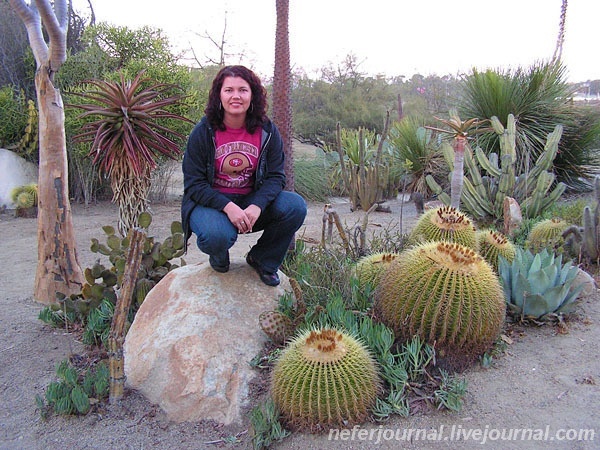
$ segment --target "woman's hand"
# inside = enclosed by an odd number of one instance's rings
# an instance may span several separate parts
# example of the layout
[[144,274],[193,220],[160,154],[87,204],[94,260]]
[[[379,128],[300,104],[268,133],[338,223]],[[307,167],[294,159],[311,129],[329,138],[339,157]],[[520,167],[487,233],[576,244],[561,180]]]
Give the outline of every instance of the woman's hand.
[[250,205],[244,210],[243,210],[233,202],[229,202],[223,210],[226,214],[233,225],[237,228],[239,233],[247,233],[252,232],[252,228],[259,216],[261,212],[260,208],[255,205]]

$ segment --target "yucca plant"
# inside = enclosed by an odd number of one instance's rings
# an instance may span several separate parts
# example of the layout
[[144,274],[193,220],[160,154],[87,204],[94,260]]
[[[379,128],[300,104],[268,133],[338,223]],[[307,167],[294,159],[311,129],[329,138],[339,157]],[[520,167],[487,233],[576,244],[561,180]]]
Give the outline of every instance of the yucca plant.
[[499,276],[504,289],[505,298],[509,309],[514,315],[523,319],[527,318],[540,319],[549,314],[556,314],[568,311],[568,307],[576,300],[583,286],[574,284],[579,269],[570,262],[562,263],[562,255],[557,256],[546,249],[536,254],[518,247],[514,259],[510,264],[504,257],[499,257]]
[[407,177],[406,192],[421,192],[427,199],[432,193],[425,180],[426,174],[431,174],[438,181],[445,168],[443,156],[432,139],[433,132],[425,128],[425,119],[414,116],[408,116],[393,124],[390,130],[389,143],[392,149],[393,161],[391,172],[393,177],[398,178],[402,175]]
[[86,104],[74,104],[70,106],[85,110],[79,117],[97,116],[97,120],[84,124],[81,133],[73,138],[77,141],[88,141],[92,143],[90,155],[101,171],[107,173],[110,178],[113,192],[113,201],[119,205],[119,231],[124,237],[130,228],[135,227],[137,219],[147,208],[147,197],[150,186],[151,173],[157,166],[157,159],[162,156],[174,159],[180,154],[180,144],[177,140],[183,141],[186,137],[167,126],[166,120],[180,120],[192,123],[189,119],[171,112],[167,108],[178,105],[184,99],[181,95],[173,94],[177,87],[171,84],[161,83],[150,85],[151,80],[143,77],[144,71],[140,71],[133,80],[126,80],[122,74],[119,83],[99,80],[90,80],[85,83],[97,89],[86,92],[73,94],[93,102]]

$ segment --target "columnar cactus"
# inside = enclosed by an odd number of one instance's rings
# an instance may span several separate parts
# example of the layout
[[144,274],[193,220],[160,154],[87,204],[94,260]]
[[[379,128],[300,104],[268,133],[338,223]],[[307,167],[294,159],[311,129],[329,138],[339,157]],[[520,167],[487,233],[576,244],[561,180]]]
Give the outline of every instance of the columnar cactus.
[[417,244],[432,241],[440,241],[455,242],[474,249],[476,245],[476,229],[473,223],[469,217],[455,208],[448,206],[444,206],[426,211],[420,218],[408,237],[411,244]]
[[375,297],[375,314],[403,341],[409,341],[415,334],[435,348],[439,356],[453,362],[458,366],[469,363],[473,358],[487,350],[498,337],[505,318],[505,303],[503,291],[496,274],[490,265],[475,251],[460,244],[444,242],[429,242],[404,251],[390,266],[380,280],[379,287]]
[[[503,212],[503,201],[508,196],[515,198],[520,205],[526,217],[530,218],[538,216],[558,200],[567,187],[561,182],[554,185],[555,177],[551,171],[563,129],[562,125],[557,125],[552,133],[548,135],[544,150],[537,159],[534,166],[527,172],[518,174],[516,170],[516,121],[513,115],[509,113],[506,129],[496,117],[492,117],[491,124],[500,141],[500,154],[492,153],[488,155],[480,148],[476,148],[474,154],[469,148],[465,148],[464,161],[466,169],[461,200],[462,208],[477,219],[501,219]],[[431,175],[425,178],[429,187],[444,203],[449,204],[449,197]],[[445,157],[450,164],[451,158]]]
[[347,333],[333,329],[306,330],[292,340],[282,353],[275,365],[272,376],[271,391],[274,402],[279,408],[286,424],[293,428],[317,431],[334,427],[346,427],[363,422],[368,416],[375,403],[381,388],[381,383],[375,361],[368,349],[358,340]]

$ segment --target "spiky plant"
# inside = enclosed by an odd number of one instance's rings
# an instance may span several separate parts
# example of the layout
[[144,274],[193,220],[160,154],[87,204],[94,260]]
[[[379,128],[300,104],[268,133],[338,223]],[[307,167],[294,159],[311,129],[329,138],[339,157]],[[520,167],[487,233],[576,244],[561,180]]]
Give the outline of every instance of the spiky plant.
[[368,284],[375,288],[378,285],[380,277],[399,254],[391,252],[379,252],[360,258],[357,262],[354,268],[353,273],[358,280],[360,288],[364,288]]
[[498,272],[498,258],[500,254],[509,262],[513,260],[515,255],[516,250],[514,244],[503,234],[497,231],[491,230],[481,230],[476,232],[477,250],[480,255]]
[[73,94],[93,102],[88,104],[77,104],[71,105],[85,111],[78,117],[99,116],[97,120],[86,123],[83,127],[83,132],[73,138],[77,141],[90,141],[92,145],[90,154],[95,164],[99,164],[99,169],[109,175],[113,192],[113,199],[119,206],[119,231],[124,237],[129,229],[137,225],[137,219],[146,209],[152,171],[157,167],[157,157],[164,156],[175,159],[180,153],[180,145],[173,138],[183,141],[185,137],[167,126],[165,120],[176,120],[191,121],[177,114],[168,111],[168,108],[178,105],[183,97],[173,93],[176,86],[163,83],[147,86],[151,80],[143,78],[144,71],[140,71],[133,80],[126,80],[122,74],[119,82],[111,82],[99,80],[90,80],[85,83],[97,89],[86,92]]
[[284,421],[293,428],[314,431],[336,427],[345,427],[363,422],[374,405],[381,388],[381,383],[375,360],[363,343],[347,333],[333,329],[309,329],[298,335],[284,350],[275,365],[272,376],[271,391],[274,402],[280,410]]
[[456,242],[471,248],[475,248],[476,244],[475,235],[476,229],[473,223],[469,217],[457,209],[450,206],[444,206],[426,211],[420,218],[411,232],[409,236],[409,243],[416,244],[432,241],[441,241]]
[[449,120],[433,117],[450,129],[445,129],[428,126],[425,128],[445,134],[449,134],[452,138],[452,147],[454,154],[454,158],[451,183],[451,201],[450,205],[455,208],[459,209],[463,183],[464,173],[464,155],[465,149],[468,145],[468,139],[474,135],[481,133],[489,129],[489,127],[482,127],[490,121],[487,119],[481,120],[477,118],[471,118],[464,121],[461,120],[456,110],[452,109],[448,112],[450,116]]
[[38,187],[37,183],[32,183],[25,185],[16,187],[12,189],[10,196],[13,203],[19,208],[25,209],[30,208],[37,205],[38,199]]
[[579,269],[569,261],[563,264],[562,255],[557,255],[545,249],[538,253],[518,248],[514,259],[510,263],[500,257],[499,264],[499,273],[510,312],[521,319],[531,318],[536,319],[542,319],[551,314],[557,314],[568,311],[585,285],[581,283],[575,283]]
[[559,218],[552,218],[543,220],[535,224],[530,231],[526,245],[533,253],[538,252],[545,248],[556,250],[565,242],[561,234],[570,226],[567,222]]
[[404,251],[390,266],[381,279],[375,298],[375,313],[387,327],[392,329],[401,342],[409,341],[415,334],[434,347],[438,355],[454,367],[460,367],[487,350],[497,338],[503,325],[506,309],[503,291],[496,274],[488,263],[472,249],[456,243],[440,242],[428,242]]

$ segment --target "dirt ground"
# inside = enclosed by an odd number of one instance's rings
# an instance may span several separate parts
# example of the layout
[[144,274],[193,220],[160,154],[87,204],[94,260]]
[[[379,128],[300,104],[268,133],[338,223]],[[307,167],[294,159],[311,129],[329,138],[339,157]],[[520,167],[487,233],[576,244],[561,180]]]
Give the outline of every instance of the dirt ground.
[[[340,449],[397,448],[426,449],[449,448],[480,448],[485,437],[484,448],[497,449],[529,448],[586,449],[600,448],[600,353],[597,346],[600,341],[600,303],[596,295],[579,300],[576,313],[567,320],[568,331],[562,332],[555,326],[518,326],[506,331],[509,343],[505,352],[486,369],[478,365],[465,373],[468,389],[463,410],[458,413],[431,411],[406,418],[394,417],[385,423],[373,423],[331,436],[325,435],[294,434],[273,447],[279,449]],[[135,392],[127,392],[122,403],[101,408],[83,417],[50,417],[43,421],[35,403],[36,394],[43,395],[47,385],[55,379],[55,364],[73,354],[83,354],[84,350],[75,335],[47,326],[37,318],[42,306],[31,299],[37,261],[36,238],[36,219],[16,218],[8,213],[0,215],[1,252],[5,260],[0,266],[0,430],[0,449],[178,449],[251,448],[249,422],[225,427],[212,423],[173,423],[168,421],[158,407],[152,405]],[[78,204],[72,207],[81,267],[89,267],[100,256],[89,251],[90,238],[103,236],[101,226],[116,223],[116,207],[108,202],[86,208]],[[152,206],[154,221],[150,229],[159,239],[164,238],[172,221],[179,220],[179,202],[173,202]],[[322,228],[323,204],[310,204],[306,223],[299,235],[319,242]],[[377,212],[371,214],[369,229],[374,231],[387,224],[399,224],[400,202],[390,203],[391,213]],[[348,204],[341,201],[335,206],[343,222],[350,226],[362,220],[364,212],[351,212]],[[403,212],[403,227],[410,227],[415,219],[414,204],[406,203]],[[186,259],[189,265],[205,259],[192,244]],[[242,240],[233,248],[242,255],[250,245]]]

